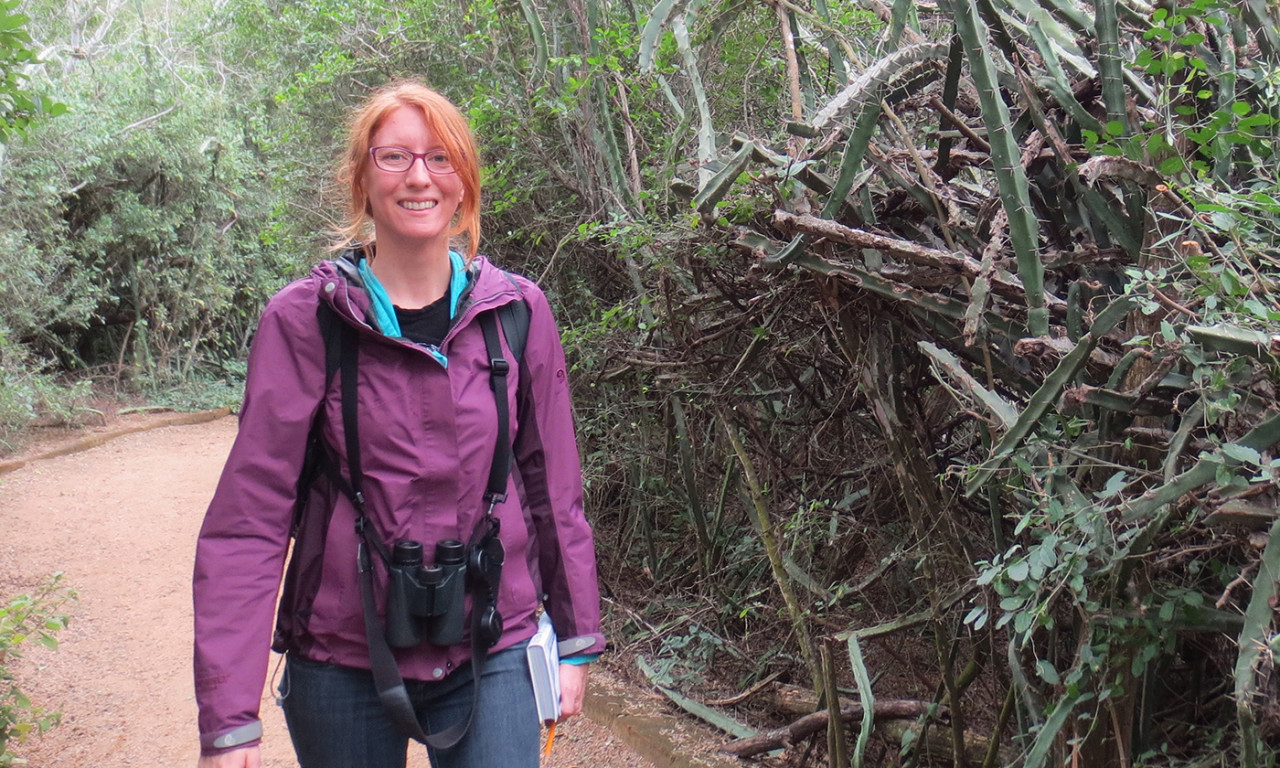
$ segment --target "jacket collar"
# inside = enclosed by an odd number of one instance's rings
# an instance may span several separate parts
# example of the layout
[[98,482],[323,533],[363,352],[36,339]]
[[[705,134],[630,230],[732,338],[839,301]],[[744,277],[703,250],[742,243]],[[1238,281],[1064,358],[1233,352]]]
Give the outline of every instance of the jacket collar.
[[[320,300],[328,302],[338,314],[360,324],[375,328],[370,298],[358,268],[358,260],[365,255],[366,247],[355,245],[340,252],[336,258],[322,262],[313,268],[312,277]],[[479,305],[487,309],[518,297],[519,291],[511,275],[493,265],[484,255],[477,255],[466,267],[464,284],[454,294],[456,303],[453,313],[454,322],[466,322],[471,306]]]

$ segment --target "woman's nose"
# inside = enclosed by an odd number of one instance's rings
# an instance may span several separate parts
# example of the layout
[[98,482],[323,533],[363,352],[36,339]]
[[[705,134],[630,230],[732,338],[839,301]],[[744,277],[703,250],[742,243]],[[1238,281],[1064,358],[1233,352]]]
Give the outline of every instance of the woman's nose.
[[430,184],[433,180],[431,175],[426,166],[426,157],[415,157],[409,168],[405,173],[405,177],[406,183],[419,186],[425,186]]

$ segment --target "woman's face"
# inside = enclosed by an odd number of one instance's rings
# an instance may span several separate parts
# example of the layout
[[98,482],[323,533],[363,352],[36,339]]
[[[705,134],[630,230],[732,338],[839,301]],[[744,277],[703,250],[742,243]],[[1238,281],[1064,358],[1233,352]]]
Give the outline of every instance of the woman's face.
[[[370,211],[376,228],[376,237],[380,244],[404,247],[425,247],[437,242],[447,248],[450,228],[463,195],[463,185],[456,173],[434,174],[427,170],[421,158],[415,158],[408,171],[402,172],[386,172],[370,161],[365,172],[365,183]],[[421,111],[417,107],[402,106],[391,112],[371,138],[370,147],[395,146],[419,155],[443,148],[428,127]]]

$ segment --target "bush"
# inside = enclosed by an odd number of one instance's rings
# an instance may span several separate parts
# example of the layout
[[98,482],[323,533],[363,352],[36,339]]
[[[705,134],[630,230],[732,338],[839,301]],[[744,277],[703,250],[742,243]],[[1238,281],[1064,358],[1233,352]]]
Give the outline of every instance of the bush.
[[33,595],[19,595],[0,608],[0,767],[22,762],[9,752],[9,741],[23,742],[32,732],[43,733],[58,724],[61,715],[34,705],[19,687],[10,671],[10,667],[21,655],[21,644],[32,639],[52,649],[57,647],[56,633],[66,627],[68,616],[60,611],[67,601],[75,599],[75,593],[61,584],[61,573],[55,575]]

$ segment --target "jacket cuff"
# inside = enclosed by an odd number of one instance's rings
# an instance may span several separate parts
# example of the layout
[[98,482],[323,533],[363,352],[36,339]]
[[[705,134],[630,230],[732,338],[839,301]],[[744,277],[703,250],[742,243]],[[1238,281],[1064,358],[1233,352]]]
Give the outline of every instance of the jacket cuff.
[[201,755],[213,755],[253,745],[259,743],[263,734],[261,721],[256,720],[220,733],[208,734],[201,733]]
[[585,654],[593,654],[597,655],[604,651],[605,644],[602,635],[595,634],[561,638],[557,644],[557,654],[559,658],[564,659]]

